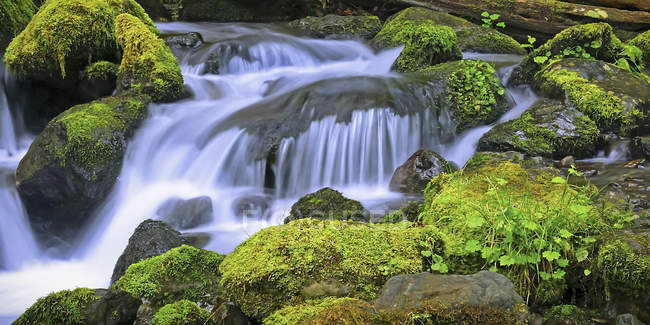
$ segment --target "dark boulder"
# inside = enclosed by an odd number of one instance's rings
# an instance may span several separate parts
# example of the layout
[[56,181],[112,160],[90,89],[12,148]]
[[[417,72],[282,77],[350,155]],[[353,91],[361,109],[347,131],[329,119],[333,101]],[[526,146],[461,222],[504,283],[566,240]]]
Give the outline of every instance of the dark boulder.
[[95,296],[99,298],[89,304],[85,324],[92,325],[131,325],[136,319],[137,312],[142,302],[142,301],[123,291],[100,289],[95,289]]
[[186,244],[186,240],[182,237],[180,233],[164,222],[151,220],[145,220],[136,228],[133,234],[129,239],[129,243],[116,263],[111,279],[111,283],[115,282],[125,273],[129,266],[142,260],[163,254],[173,248]]
[[640,136],[636,137],[632,140],[631,147],[631,152],[634,157],[642,157],[646,159],[650,159],[650,136]]
[[222,303],[213,313],[216,324],[223,325],[250,325],[255,324],[247,316],[243,314],[239,308],[232,303],[228,302],[229,303]]
[[436,152],[429,150],[423,149],[414,153],[404,164],[397,168],[391,179],[389,187],[392,191],[396,191],[406,193],[420,193],[424,190],[431,179],[439,174],[447,172],[452,172],[457,169]]
[[173,35],[165,37],[165,43],[172,49],[182,49],[180,48],[192,49],[196,48],[202,45],[204,41],[201,34],[197,32],[190,32],[185,34]]
[[156,213],[162,221],[166,222],[176,229],[182,230],[194,228],[200,225],[208,223],[212,220],[213,208],[211,198],[206,196],[202,196],[186,200],[173,198],[166,201],[159,207]]
[[323,220],[345,220],[366,221],[370,220],[367,212],[360,202],[346,198],[339,192],[330,188],[324,188],[316,192],[307,195],[301,198],[293,205],[289,216],[284,220],[285,224],[295,220],[306,218],[311,218]]
[[530,156],[540,156],[557,159],[570,155],[580,158],[590,157],[596,155],[596,146],[600,132],[593,121],[581,112],[571,107],[566,107],[558,102],[545,100],[536,104],[518,118],[498,125],[486,133],[479,141],[477,150],[482,151],[517,151]]
[[341,39],[370,40],[381,30],[381,22],[377,16],[347,16],[327,15],[323,17],[308,17],[290,22],[288,26],[301,31],[310,37],[314,38],[331,39]]

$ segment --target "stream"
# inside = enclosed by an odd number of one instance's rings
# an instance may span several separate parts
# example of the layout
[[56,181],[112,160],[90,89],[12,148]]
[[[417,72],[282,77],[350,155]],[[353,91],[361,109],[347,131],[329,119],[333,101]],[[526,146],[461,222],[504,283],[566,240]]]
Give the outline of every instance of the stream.
[[[78,287],[107,288],[115,262],[124,249],[133,231],[143,220],[157,217],[156,210],[170,198],[189,199],[207,195],[213,203],[212,222],[186,231],[208,238],[205,248],[224,254],[262,228],[282,223],[292,204],[305,194],[329,185],[361,203],[374,214],[381,215],[406,203],[410,198],[388,190],[388,184],[395,169],[421,148],[433,149],[460,167],[474,154],[478,139],[493,126],[479,126],[458,135],[448,113],[429,109],[431,100],[411,90],[411,79],[389,70],[402,49],[393,49],[377,53],[361,42],[305,39],[286,33],[280,26],[263,24],[161,23],[157,25],[163,34],[200,32],[206,42],[200,48],[176,51],[191,97],[175,103],[149,106],[149,115],[130,143],[118,182],[69,258],[54,259],[36,245],[14,184],[15,169],[33,137],[26,133],[19,117],[21,98],[9,100],[7,95],[14,97],[29,96],[12,87],[13,79],[3,71],[0,93],[0,305],[0,323],[14,319],[38,298],[54,291]],[[518,117],[538,99],[529,88],[507,89],[512,108],[498,123]],[[285,136],[278,140],[273,160],[263,153],[268,140],[258,122],[272,119],[284,120]],[[477,58],[495,63],[499,77],[504,80],[522,57],[465,53],[465,58]],[[219,75],[203,74],[207,55],[216,50],[220,51]]]

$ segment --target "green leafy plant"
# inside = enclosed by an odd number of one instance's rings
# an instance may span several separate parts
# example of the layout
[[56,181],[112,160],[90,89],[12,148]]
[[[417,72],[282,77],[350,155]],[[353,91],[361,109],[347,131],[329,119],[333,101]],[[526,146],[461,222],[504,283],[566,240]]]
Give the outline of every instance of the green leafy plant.
[[[551,64],[565,58],[576,58],[593,59],[597,56],[598,50],[602,47],[602,43],[600,40],[596,40],[589,43],[585,43],[581,46],[567,47],[557,54],[552,56],[551,51],[547,51],[542,55],[538,55],[533,58],[534,62],[535,62],[541,65]],[[589,53],[589,49],[595,50],[596,56]],[[530,41],[530,35],[529,38]]]
[[626,44],[622,44],[624,49],[617,55],[617,59],[615,65],[626,70],[634,72],[641,72],[642,68],[642,64],[643,52],[637,47],[632,45]]
[[527,44],[523,44],[519,45],[523,48],[525,48],[529,51],[527,52],[532,52],[534,49],[534,43],[536,42],[536,38],[529,35],[527,37]]
[[483,27],[491,28],[494,26],[501,28],[505,28],[506,24],[504,22],[500,22],[497,20],[501,17],[500,16],[499,14],[490,14],[489,12],[485,11],[480,15],[484,18],[481,19],[483,23]]

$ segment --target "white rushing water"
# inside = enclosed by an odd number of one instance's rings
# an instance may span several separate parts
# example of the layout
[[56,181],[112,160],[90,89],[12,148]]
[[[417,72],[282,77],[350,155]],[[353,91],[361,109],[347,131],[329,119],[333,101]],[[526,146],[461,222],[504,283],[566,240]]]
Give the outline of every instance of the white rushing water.
[[[207,42],[216,42],[190,52],[178,53],[187,87],[192,90],[192,98],[175,103],[149,106],[150,114],[129,144],[119,180],[71,259],[63,261],[42,259],[14,271],[0,272],[0,315],[18,315],[37,298],[53,291],[78,287],[106,287],[117,259],[137,225],[147,218],[155,218],[158,207],[170,198],[188,199],[203,196],[211,197],[213,208],[213,221],[190,231],[210,234],[211,239],[206,248],[225,253],[263,227],[280,224],[294,202],[301,196],[325,186],[331,186],[360,201],[369,209],[386,209],[389,201],[402,199],[402,195],[390,192],[387,186],[393,171],[419,148],[437,149],[443,156],[461,166],[474,153],[478,140],[491,126],[478,127],[457,136],[447,115],[425,107],[414,107],[403,78],[389,70],[401,49],[376,53],[358,41],[307,40],[281,33],[269,25],[205,24],[169,23],[158,26],[164,31],[200,31]],[[259,136],[260,125],[250,121],[283,120],[286,116],[299,117],[296,123],[278,123],[278,129],[292,135],[278,140],[275,160],[267,163],[266,156],[259,158],[253,149],[268,140]],[[533,94],[524,90],[508,90],[516,106],[501,120],[515,118],[536,100]],[[219,75],[201,74],[205,57],[214,50],[221,54]],[[337,91],[353,93],[366,91],[376,97],[394,96],[382,101],[349,101]],[[15,215],[23,215],[14,190],[11,194],[17,203]],[[388,85],[378,93],[366,85]],[[266,181],[271,170],[275,176],[271,185]],[[355,87],[346,87],[345,80],[353,80]],[[307,99],[298,106],[293,106],[300,98]]]

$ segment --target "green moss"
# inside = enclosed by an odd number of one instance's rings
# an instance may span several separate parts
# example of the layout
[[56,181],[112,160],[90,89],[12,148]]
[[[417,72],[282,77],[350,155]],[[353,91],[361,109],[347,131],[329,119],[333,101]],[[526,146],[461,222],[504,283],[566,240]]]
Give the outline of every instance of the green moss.
[[503,153],[491,152],[476,152],[466,163],[463,168],[466,171],[473,171],[481,167],[483,167],[489,164],[497,164],[504,161],[509,161],[518,164],[523,163],[519,156],[515,156],[509,157]]
[[29,0],[0,0],[0,50],[4,49],[8,43],[26,27],[36,10],[33,1]]
[[194,302],[187,300],[181,300],[170,304],[168,304],[162,307],[155,315],[152,321],[152,325],[204,325],[210,317],[210,313],[206,310],[200,307]]
[[13,323],[15,325],[58,325],[62,324],[71,325],[81,325],[85,324],[85,317],[84,313],[87,306],[92,302],[98,299],[95,295],[95,291],[87,288],[80,288],[73,290],[65,290],[53,293],[45,297],[40,298]]
[[216,253],[183,245],[167,252],[162,255],[150,258],[129,266],[124,276],[114,283],[113,287],[127,292],[136,297],[149,300],[154,307],[160,307],[179,299],[216,303],[213,299],[217,299],[220,292],[218,283],[220,275],[219,265],[224,257]]
[[627,114],[620,98],[583,78],[582,78],[578,72],[564,69],[559,66],[550,66],[539,73],[543,82],[540,88],[543,92],[550,93],[563,93],[574,107],[594,121],[599,128],[604,131],[619,130],[624,134],[630,131],[635,125],[636,121],[641,113],[635,109]]
[[90,65],[84,70],[82,79],[91,80],[115,80],[117,77],[119,66],[114,63],[106,61],[100,61],[94,63]]
[[321,300],[314,300],[298,305],[285,307],[275,312],[264,320],[263,324],[268,325],[322,324],[375,324],[381,321],[379,315],[375,313],[371,305],[364,301],[353,298],[346,298],[328,297]]
[[636,37],[628,42],[628,44],[635,46],[640,49],[643,53],[643,60],[645,68],[650,69],[650,30],[640,34]]
[[493,67],[487,63],[479,60],[462,60],[462,61],[446,63],[420,70],[420,72],[428,74],[435,74],[441,71],[453,70],[447,77],[447,85],[449,89],[449,100],[451,108],[454,113],[454,119],[458,124],[458,129],[464,129],[486,123],[490,123],[496,120],[505,110],[505,91],[500,85],[500,81],[495,75],[495,71]]
[[410,223],[375,225],[337,221],[320,221],[312,219],[301,219],[282,226],[270,227],[262,230],[240,245],[226,257],[220,267],[222,274],[222,285],[228,299],[235,302],[246,315],[262,320],[276,310],[286,306],[299,304],[310,298],[338,295],[371,300],[389,277],[399,274],[421,272],[422,261],[418,247],[424,228],[411,227]]
[[146,25],[137,18],[128,14],[123,14],[116,17],[115,28],[115,34],[118,42],[124,50],[119,71],[118,83],[123,91],[132,89],[150,95],[155,102],[172,101],[181,97],[183,90],[183,79],[180,68],[176,59],[164,42],[148,29]]
[[151,20],[139,4],[132,0],[49,0],[44,3],[24,30],[10,43],[4,58],[8,68],[17,75],[30,78],[43,79],[55,78],[59,75],[64,78],[77,78],[79,72],[90,62],[102,60],[115,61],[118,49],[114,32],[114,21],[119,14],[127,12],[134,15],[146,26],[151,30],[157,31]]
[[429,21],[417,21],[394,19],[385,24],[381,30],[373,40],[373,44],[383,47],[389,47],[406,46],[396,61],[397,70],[401,71],[416,71],[445,61],[458,60],[462,58],[462,54],[458,46],[456,34],[450,27],[437,25]]
[[[525,58],[517,69],[513,73],[513,82],[520,83],[530,83],[534,75],[548,64],[548,61],[542,64],[535,62],[535,58],[539,56],[544,56],[550,58],[561,54],[565,49],[574,48],[578,46],[582,47],[595,59],[611,63],[615,63],[624,49],[623,44],[615,35],[611,26],[606,23],[594,23],[569,27],[556,35],[555,37],[536,49]],[[583,45],[597,42],[601,44],[599,48],[587,47]]]
[[558,305],[551,307],[551,309],[544,314],[544,320],[547,322],[560,322],[563,324],[574,324],[576,325],[587,324],[590,322],[592,315],[591,313],[577,306],[573,305]]
[[385,221],[394,223],[396,222],[407,221],[414,222],[418,221],[419,215],[423,207],[422,202],[414,201],[409,201],[406,205],[402,207],[398,210],[385,216]]
[[[650,255],[644,254],[640,252],[635,252],[626,241],[617,239],[603,245],[598,251],[597,266],[604,282],[606,293],[610,296],[622,295],[636,299],[641,299],[648,300],[647,293],[650,288]],[[637,236],[640,242],[646,246],[644,248],[647,253],[650,247],[647,237]]]
[[384,324],[429,324],[444,325],[467,324],[502,325],[511,325],[522,324],[518,316],[518,312],[524,314],[527,312],[526,307],[523,303],[516,306],[511,310],[492,306],[476,306],[459,304],[453,307],[441,303],[435,299],[423,299],[420,303],[420,307],[404,310],[383,311],[381,314]]
[[440,175],[433,179],[425,192],[425,209],[421,216],[423,223],[437,227],[438,235],[444,244],[439,253],[451,273],[473,273],[481,269],[489,269],[503,273],[511,279],[519,293],[534,303],[547,303],[560,300],[565,286],[563,268],[581,258],[575,256],[579,250],[581,255],[593,248],[593,240],[584,240],[612,229],[590,197],[595,193],[595,188],[590,186],[579,188],[568,185],[564,179],[542,172],[534,176],[519,165],[507,162],[497,164],[489,164],[474,171]]
[[285,223],[295,220],[305,218],[329,219],[338,220],[344,220],[365,219],[365,210],[360,202],[346,198],[338,191],[328,188],[324,188],[316,192],[309,194],[301,198],[292,206],[290,214],[285,220]]

